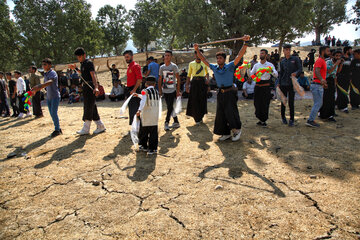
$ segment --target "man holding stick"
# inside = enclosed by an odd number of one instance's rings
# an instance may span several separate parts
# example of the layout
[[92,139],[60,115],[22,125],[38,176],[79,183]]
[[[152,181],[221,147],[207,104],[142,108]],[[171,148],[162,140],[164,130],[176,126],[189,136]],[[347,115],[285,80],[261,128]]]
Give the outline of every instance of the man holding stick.
[[250,36],[246,35],[241,38],[244,42],[244,44],[234,61],[227,64],[225,63],[226,59],[226,53],[222,52],[216,53],[217,65],[210,64],[204,56],[199,50],[199,44],[193,44],[199,58],[203,61],[206,66],[210,67],[211,70],[213,70],[219,90],[217,97],[217,106],[215,122],[214,129],[214,134],[218,135],[222,135],[219,139],[220,141],[224,141],[232,137],[232,141],[239,141],[241,134],[241,123],[237,105],[237,88],[234,87],[233,82],[234,76],[235,66],[238,65],[241,59],[245,53],[248,45],[248,41],[250,40]]
[[88,59],[86,59],[86,54],[83,48],[77,48],[74,53],[81,64],[81,71],[74,65],[70,65],[70,68],[75,70],[81,73],[81,78],[83,83],[84,83],[83,87],[84,107],[83,118],[84,124],[82,129],[76,133],[80,135],[88,135],[90,132],[91,121],[95,122],[97,126],[96,130],[92,133],[97,134],[104,132],[106,129],[103,123],[100,119],[95,101],[96,101],[96,98],[99,94],[98,84],[93,63]]

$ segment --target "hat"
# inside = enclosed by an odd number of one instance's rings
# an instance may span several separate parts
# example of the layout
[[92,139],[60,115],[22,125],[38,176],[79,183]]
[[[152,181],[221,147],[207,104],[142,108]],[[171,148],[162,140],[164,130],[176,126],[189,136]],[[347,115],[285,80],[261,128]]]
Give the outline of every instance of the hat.
[[146,81],[152,82],[156,82],[156,78],[154,76],[150,75],[146,78]]

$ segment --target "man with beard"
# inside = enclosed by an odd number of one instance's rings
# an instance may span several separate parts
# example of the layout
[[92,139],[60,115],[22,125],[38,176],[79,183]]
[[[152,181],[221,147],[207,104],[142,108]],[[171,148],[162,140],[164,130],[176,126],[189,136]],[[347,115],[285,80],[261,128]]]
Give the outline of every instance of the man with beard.
[[226,59],[226,52],[219,52],[216,54],[217,64],[210,64],[207,60],[199,50],[198,44],[193,44],[198,56],[206,66],[210,67],[211,70],[213,70],[219,90],[217,97],[217,105],[214,128],[214,134],[222,136],[218,139],[221,141],[224,141],[230,138],[235,142],[239,140],[241,135],[241,123],[237,105],[237,88],[233,84],[234,75],[235,67],[239,64],[241,59],[245,54],[250,36],[246,35],[241,38],[244,42],[243,46],[236,57],[235,60],[227,64],[225,63]]
[[336,122],[335,117],[334,119],[335,111],[335,84],[336,74],[338,70],[339,65],[341,64],[341,60],[342,52],[340,51],[335,51],[332,58],[331,58],[326,62],[327,66],[326,82],[328,86],[324,91],[323,98],[323,104],[320,110],[320,118],[323,119],[327,119],[327,120],[332,122]]
[[360,95],[359,91],[360,87],[360,49],[356,49],[355,51],[354,49],[354,61],[353,59],[350,66],[351,76],[351,85],[352,87],[350,93],[350,102],[353,110],[355,110],[359,109],[360,101]]
[[[207,93],[209,81],[208,67],[205,65],[197,55],[195,50],[195,60],[189,63],[189,69],[186,82],[186,92],[189,93],[189,98],[187,106],[187,110],[186,115],[193,117],[197,126],[201,123],[204,116],[207,112]],[[198,50],[202,53],[204,52],[202,49]],[[190,78],[191,80],[191,89],[190,86]]]
[[93,121],[97,124],[97,129],[92,133],[97,134],[104,132],[106,129],[103,123],[100,119],[97,108],[96,103],[96,98],[100,93],[98,88],[99,86],[96,76],[95,72],[94,65],[90,60],[86,58],[86,54],[83,48],[77,48],[74,53],[76,55],[77,59],[81,64],[81,71],[74,65],[71,66],[72,69],[76,69],[82,75],[82,81],[85,81],[83,87],[84,108],[83,117],[84,124],[82,129],[76,133],[82,135],[89,135],[90,131],[91,122]]
[[[279,86],[282,92],[288,99],[289,106],[290,110],[290,117],[289,126],[292,127],[294,126],[294,104],[295,94],[293,86],[291,77],[298,77],[302,71],[302,65],[299,57],[295,56],[291,56],[291,45],[284,45],[284,52],[285,58],[281,61],[280,65]],[[281,115],[283,124],[288,124],[285,114],[286,106],[281,102]]]
[[[130,97],[130,95],[135,94],[139,94],[140,92],[140,87],[142,83],[142,78],[141,69],[140,65],[133,61],[133,52],[130,50],[126,50],[123,54],[125,60],[128,65],[127,74],[127,78],[126,97]],[[139,106],[140,102],[140,98],[133,96],[135,97],[132,97],[128,105],[129,113],[129,125],[132,125],[134,115],[137,113]]]
[[342,61],[342,66],[338,74],[337,79],[337,95],[336,104],[339,110],[346,113],[349,113],[348,108],[349,99],[347,93],[350,86],[350,75],[351,69],[350,71],[351,60],[350,56],[352,55],[352,48],[350,47],[344,47]]
[[272,73],[270,74],[266,72],[261,77],[260,82],[257,82],[255,87],[254,96],[255,115],[259,119],[258,126],[267,127],[267,123],[266,122],[268,119],[269,107],[271,98],[270,79],[272,74],[275,78],[279,75],[274,65],[266,60],[268,52],[265,48],[260,51],[260,62],[254,65],[251,71],[250,75],[255,75],[258,70],[264,68],[272,68]]
[[315,61],[314,70],[313,81],[311,85],[311,89],[313,96],[313,100],[314,104],[308,119],[306,123],[307,126],[312,127],[320,127],[320,125],[315,122],[315,119],[321,107],[323,102],[323,99],[324,87],[326,90],[327,86],[326,80],[327,67],[325,59],[329,57],[330,53],[330,48],[327,46],[322,46],[319,50],[320,55],[316,62]]

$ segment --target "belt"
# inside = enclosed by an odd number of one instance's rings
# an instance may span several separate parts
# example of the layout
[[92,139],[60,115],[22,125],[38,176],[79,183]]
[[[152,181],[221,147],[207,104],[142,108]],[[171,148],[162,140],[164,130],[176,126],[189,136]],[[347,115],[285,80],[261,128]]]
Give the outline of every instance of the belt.
[[257,84],[255,85],[259,87],[270,86],[270,83],[265,83],[263,84]]
[[317,82],[313,82],[310,84],[321,85],[323,84]]
[[204,80],[205,78],[206,77],[195,76],[197,77],[193,77],[192,80]]
[[231,91],[235,91],[236,89],[233,85],[228,87],[223,87],[219,89],[219,92],[223,93]]

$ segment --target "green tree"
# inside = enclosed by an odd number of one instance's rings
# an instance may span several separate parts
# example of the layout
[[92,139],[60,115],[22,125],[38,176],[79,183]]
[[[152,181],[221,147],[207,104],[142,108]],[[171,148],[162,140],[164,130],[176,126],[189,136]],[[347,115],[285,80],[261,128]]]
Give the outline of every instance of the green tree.
[[126,46],[126,43],[129,38],[129,28],[127,24],[127,12],[124,6],[118,4],[115,8],[109,5],[106,5],[99,9],[98,14],[96,20],[101,27],[104,33],[105,37],[104,42],[107,42],[106,46],[110,47],[112,52],[116,55],[121,55],[123,51]]
[[[311,19],[311,10],[313,7],[313,0],[305,0],[301,1],[295,0],[275,0],[270,2],[267,6],[268,10],[265,17],[267,20],[268,25],[265,30],[266,34],[266,39],[270,41],[279,41],[279,53],[281,53],[283,44],[287,42],[290,43],[297,38],[303,36],[304,33],[310,31],[311,29],[310,23]],[[285,12],[287,14],[279,14],[279,9],[281,9],[281,12]]]
[[15,24],[10,18],[10,13],[9,8],[5,1],[1,1],[0,4],[0,47],[1,51],[0,52],[0,61],[1,71],[6,71],[11,70],[14,66],[14,62],[16,55],[18,55],[17,49],[19,48],[17,44],[20,36],[17,31]]
[[130,10],[129,14],[130,18],[130,22],[132,38],[135,46],[138,48],[144,49],[147,53],[148,49],[148,45],[153,41],[157,40],[160,33],[158,25],[158,10],[159,4],[154,0],[138,0],[135,6],[135,10]]
[[354,6],[352,6],[352,10],[354,11],[355,15],[355,17],[348,20],[348,24],[349,23],[353,24],[357,26],[355,30],[357,31],[359,29],[360,21],[360,0],[357,0]]
[[347,0],[313,0],[314,6],[312,10],[312,17],[311,24],[312,28],[315,32],[316,36],[316,43],[320,43],[320,38],[322,34],[326,34],[333,29],[333,25],[342,23],[346,18],[346,8]]
[[103,37],[101,29],[95,21],[91,19],[91,5],[82,0],[14,0],[15,6],[13,12],[22,37],[20,41],[20,52],[18,61],[21,67],[26,67],[34,62],[38,66],[42,59],[46,57],[52,58],[55,63],[62,63],[74,60],[73,52],[76,47],[83,46],[90,57],[98,54],[100,50],[100,44]]

